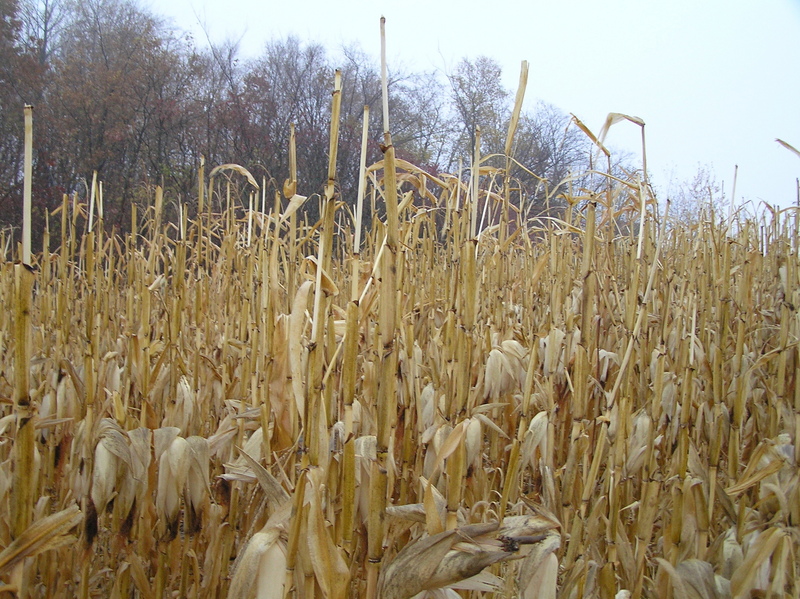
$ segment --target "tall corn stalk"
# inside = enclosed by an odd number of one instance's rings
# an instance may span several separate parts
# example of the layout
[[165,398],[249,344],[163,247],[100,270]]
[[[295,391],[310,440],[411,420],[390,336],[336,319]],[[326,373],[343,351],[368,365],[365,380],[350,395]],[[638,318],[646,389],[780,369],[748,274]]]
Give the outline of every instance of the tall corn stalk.
[[[14,266],[15,283],[14,322],[14,335],[16,346],[14,357],[14,412],[16,423],[16,440],[14,446],[14,466],[12,484],[13,495],[11,499],[11,537],[17,540],[25,531],[31,522],[37,484],[34,460],[35,445],[34,441],[35,414],[30,395],[29,368],[31,356],[31,324],[32,296],[35,278],[31,264],[31,202],[32,180],[32,106],[26,105],[24,111],[25,116],[23,237],[21,262]],[[26,597],[29,590],[23,580],[24,574],[21,563],[14,575],[22,595]]]
[[381,17],[381,68],[384,141],[382,150],[384,154],[384,192],[386,215],[385,241],[380,266],[379,335],[378,347],[380,354],[378,365],[377,424],[376,460],[372,463],[370,479],[370,511],[368,523],[368,585],[367,596],[371,599],[377,598],[377,581],[383,557],[384,525],[388,489],[388,455],[397,412],[397,345],[397,289],[398,217],[397,186],[395,159],[395,151],[390,133],[388,107],[388,82],[386,56],[385,18]]

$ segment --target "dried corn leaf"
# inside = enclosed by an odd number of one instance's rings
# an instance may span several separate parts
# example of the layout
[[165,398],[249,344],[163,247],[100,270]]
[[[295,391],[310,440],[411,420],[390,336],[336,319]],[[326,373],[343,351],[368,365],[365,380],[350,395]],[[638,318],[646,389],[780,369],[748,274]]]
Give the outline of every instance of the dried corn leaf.
[[455,583],[448,587],[452,589],[478,591],[485,593],[488,592],[501,592],[504,583],[503,579],[487,571],[483,571],[478,574]]
[[244,450],[240,450],[240,455],[248,463],[266,496],[268,502],[273,510],[278,508],[291,498],[274,476],[262,466],[259,462],[254,459]]
[[311,560],[315,576],[325,597],[329,599],[346,599],[350,578],[350,571],[342,551],[333,541],[326,525],[322,510],[321,479],[324,474],[324,469],[318,468],[311,471],[308,476],[310,489],[306,490],[306,498],[309,503],[308,510],[308,533],[307,542],[308,554]]
[[444,497],[435,486],[423,477],[421,477],[421,483],[424,489],[424,506],[426,529],[429,535],[434,535],[443,532],[445,528],[446,508],[446,501]]
[[246,177],[248,181],[256,190],[260,189],[258,184],[250,172],[245,168],[237,164],[230,163],[220,165],[214,168],[209,175],[209,180],[213,180],[217,174],[223,171],[230,170],[238,173],[241,175]]
[[76,542],[75,536],[70,534],[71,530],[79,525],[83,519],[83,515],[76,504],[57,513],[37,521],[32,524],[16,539],[0,553],[0,574],[4,574],[10,570],[23,559],[34,556],[46,551]]
[[[321,286],[324,293],[329,296],[333,296],[338,295],[339,290],[327,272],[322,268],[321,275]],[[304,267],[307,273],[307,275],[311,280],[315,280],[318,275],[318,268],[317,257],[313,256],[307,256],[304,261]]]
[[395,506],[387,506],[386,511],[387,515],[397,518],[408,520],[413,522],[426,523],[426,509],[424,504],[420,503]]
[[461,421],[448,435],[446,439],[441,445],[437,451],[436,460],[434,467],[434,472],[438,473],[444,462],[462,443],[466,433],[467,421]]
[[784,460],[778,457],[774,457],[765,465],[751,470],[748,468],[743,475],[741,480],[736,484],[726,489],[727,495],[737,495],[745,491],[751,487],[757,484],[769,476],[780,471],[784,464]]
[[304,204],[308,197],[294,193],[291,197],[290,201],[280,218],[280,224],[283,224],[287,220]]
[[759,570],[765,562],[769,560],[772,554],[785,534],[781,529],[774,527],[761,533],[748,550],[740,566],[733,574],[731,578],[731,593],[734,598],[748,596]]
[[778,138],[776,138],[776,142],[799,157],[800,157],[800,150],[796,149],[795,147],[784,141]]
[[718,596],[713,567],[710,563],[696,559],[691,559],[679,563],[676,569],[677,574],[681,577],[688,597],[700,599],[717,599]]
[[155,597],[155,594],[152,589],[149,578],[146,572],[145,572],[141,557],[135,554],[131,554],[127,558],[130,565],[131,574],[134,584],[138,590],[145,599],[151,599]]

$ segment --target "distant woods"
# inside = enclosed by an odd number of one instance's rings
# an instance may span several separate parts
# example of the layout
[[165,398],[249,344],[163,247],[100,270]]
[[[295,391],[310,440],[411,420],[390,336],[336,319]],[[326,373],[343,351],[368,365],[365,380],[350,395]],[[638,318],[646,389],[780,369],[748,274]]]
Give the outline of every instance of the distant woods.
[[[131,204],[150,205],[154,185],[163,185],[166,207],[184,203],[196,211],[198,166],[203,155],[208,169],[230,161],[246,166],[259,182],[266,178],[268,204],[289,174],[288,142],[291,123],[296,124],[298,193],[309,196],[322,192],[326,176],[333,69],[343,70],[343,92],[337,179],[339,198],[350,205],[356,198],[363,106],[371,107],[368,165],[381,159],[380,67],[377,59],[354,44],[334,51],[293,37],[266,41],[259,56],[243,59],[234,43],[203,47],[139,4],[122,0],[0,0],[0,227],[18,227],[21,216],[23,137],[23,104],[34,104],[34,231],[43,231],[45,213],[59,207],[64,194],[76,194],[84,202],[95,170],[104,186],[105,224],[119,231],[130,229]],[[481,128],[481,154],[502,153],[515,91],[502,87],[500,66],[490,58],[463,59],[448,72],[403,73],[390,69],[390,108],[392,135],[399,156],[433,173],[458,171],[461,158],[466,179],[477,125]],[[558,201],[554,189],[570,173],[587,168],[590,152],[585,136],[569,124],[569,116],[541,102],[523,111],[513,150],[518,165],[512,169],[515,195],[522,210]],[[538,95],[534,83],[528,91],[528,98]],[[317,202],[309,201],[306,208],[315,213]]]

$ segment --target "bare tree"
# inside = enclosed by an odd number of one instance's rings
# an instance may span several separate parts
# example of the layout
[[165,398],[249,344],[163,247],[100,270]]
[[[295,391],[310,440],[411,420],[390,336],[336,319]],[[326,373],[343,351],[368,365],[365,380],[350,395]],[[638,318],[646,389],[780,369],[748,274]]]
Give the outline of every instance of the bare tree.
[[[324,47],[292,37],[269,41],[255,60],[241,60],[235,40],[201,49],[132,0],[0,0],[0,198],[6,206],[18,194],[23,102],[36,102],[34,193],[41,217],[60,201],[63,193],[83,188],[95,170],[106,185],[106,221],[126,229],[131,202],[150,195],[141,184],[160,183],[174,199],[194,197],[199,157],[204,154],[208,165],[237,161],[279,190],[288,174],[288,143],[290,124],[296,126],[298,179],[304,196],[321,192],[326,182],[332,84],[335,67],[342,70],[343,82],[336,190],[345,202],[354,202],[357,189],[363,108],[369,105],[372,115],[368,137],[368,162],[382,159],[381,90],[378,61],[353,44],[329,54]],[[397,155],[433,173],[456,170],[459,157],[472,156],[476,126],[481,126],[482,155],[503,153],[511,110],[511,93],[502,86],[500,65],[488,57],[461,60],[451,74],[391,72],[389,84],[392,135]],[[567,128],[568,118],[552,106],[541,104],[522,115],[517,132],[512,173],[519,205],[539,204],[569,173],[581,169],[587,160],[586,142],[576,130]],[[312,220],[317,203],[307,203]]]
[[684,180],[677,184],[676,188],[670,195],[671,206],[670,211],[672,221],[686,227],[697,225],[701,220],[713,218],[717,220],[727,216],[729,201],[720,185],[717,181],[712,169],[708,166],[698,165],[697,170],[691,179]]
[[451,89],[451,101],[458,117],[461,132],[450,161],[457,160],[458,156],[471,156],[474,148],[476,127],[481,126],[482,155],[502,151],[505,139],[504,125],[510,117],[510,92],[500,84],[502,70],[497,62],[487,56],[481,56],[474,60],[462,59],[448,78]]
[[[1,223],[17,226],[21,221],[22,164],[23,142],[23,105],[35,102],[37,96],[36,92],[40,78],[40,71],[32,54],[22,42],[23,22],[20,17],[20,8],[16,0],[0,0],[0,216]],[[35,203],[33,208],[35,216],[41,212],[39,204]]]
[[35,54],[40,65],[44,66],[48,64],[51,56],[57,48],[63,31],[69,16],[69,8],[65,0],[23,0],[20,7],[20,14],[23,26],[23,40],[29,50]]
[[139,183],[161,175],[153,166],[168,160],[170,154],[164,134],[168,121],[180,112],[175,103],[180,101],[182,88],[175,80],[182,68],[179,43],[162,21],[125,0],[90,0],[73,6],[56,54],[52,58],[52,81],[48,96],[53,139],[59,144],[50,155],[63,185],[71,190],[81,178],[90,179],[94,170],[114,193],[108,194],[107,219],[119,226],[126,226],[128,206]]

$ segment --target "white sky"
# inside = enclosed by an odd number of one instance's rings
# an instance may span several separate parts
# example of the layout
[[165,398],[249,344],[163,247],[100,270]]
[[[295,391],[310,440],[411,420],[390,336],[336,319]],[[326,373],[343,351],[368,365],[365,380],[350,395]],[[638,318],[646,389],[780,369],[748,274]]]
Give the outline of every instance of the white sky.
[[[774,142],[777,136],[800,150],[800,0],[545,0],[477,2],[473,0],[329,0],[325,1],[189,0],[149,0],[152,11],[171,19],[178,28],[192,32],[199,46],[205,42],[204,26],[213,40],[240,39],[243,58],[257,55],[267,40],[294,34],[304,41],[322,42],[333,54],[340,45],[356,41],[377,60],[380,54],[379,16],[386,16],[389,66],[401,64],[406,70],[449,70],[463,57],[487,55],[503,66],[503,85],[516,92],[521,60],[529,60],[530,70],[525,106],[532,108],[539,98],[577,116],[597,134],[609,111],[641,117],[646,123],[648,168],[662,200],[675,188],[675,182],[692,178],[699,165],[709,165],[730,196],[734,167],[738,164],[737,205],[744,199],[788,206],[796,202],[800,159]],[[606,145],[640,154],[640,128],[626,122],[612,127]]]

